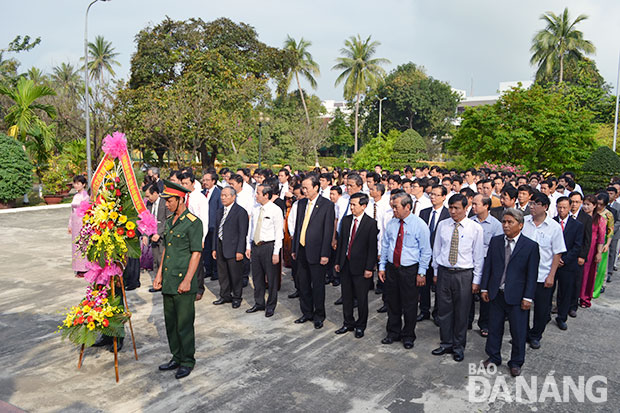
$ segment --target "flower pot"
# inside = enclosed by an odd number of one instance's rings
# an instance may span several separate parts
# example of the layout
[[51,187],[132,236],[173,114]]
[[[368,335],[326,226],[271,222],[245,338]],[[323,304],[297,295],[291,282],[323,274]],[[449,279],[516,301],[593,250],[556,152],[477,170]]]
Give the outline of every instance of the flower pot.
[[46,203],[46,204],[51,205],[58,204],[62,201],[64,197],[60,194],[55,194],[51,195],[44,195],[43,197]]
[[10,201],[4,202],[0,201],[0,209],[6,209],[13,208],[15,205],[15,201],[13,200],[14,201]]

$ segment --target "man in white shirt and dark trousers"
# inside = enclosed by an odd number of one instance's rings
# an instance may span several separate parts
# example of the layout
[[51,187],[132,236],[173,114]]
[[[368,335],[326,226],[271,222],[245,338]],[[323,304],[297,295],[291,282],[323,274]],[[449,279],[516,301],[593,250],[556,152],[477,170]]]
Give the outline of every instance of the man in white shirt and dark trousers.
[[522,234],[535,241],[539,244],[540,262],[539,262],[537,283],[534,301],[534,309],[533,326],[528,329],[527,337],[532,349],[540,349],[540,340],[547,324],[551,318],[551,300],[556,273],[560,262],[562,253],[566,252],[561,226],[547,213],[550,203],[549,198],[543,193],[537,193],[532,198],[530,209],[531,215],[525,217]]
[[[282,210],[271,201],[273,190],[270,185],[258,185],[256,192],[256,201],[261,205],[254,208],[248,233],[246,257],[251,260],[252,268],[252,277],[254,285],[254,293],[255,305],[245,312],[250,313],[264,310],[266,318],[273,316],[277,302],[277,295],[279,279],[278,268],[279,256],[282,245],[284,224]],[[268,284],[268,299],[265,305],[265,279]]]
[[441,343],[439,347],[432,351],[432,355],[442,355],[448,353],[453,353],[453,359],[458,362],[464,359],[469,312],[473,293],[478,293],[484,262],[484,252],[483,229],[479,224],[466,217],[467,198],[460,194],[453,194],[449,201],[449,211],[451,218],[438,223],[433,254],[433,266],[436,272],[436,297],[438,301],[438,317]]

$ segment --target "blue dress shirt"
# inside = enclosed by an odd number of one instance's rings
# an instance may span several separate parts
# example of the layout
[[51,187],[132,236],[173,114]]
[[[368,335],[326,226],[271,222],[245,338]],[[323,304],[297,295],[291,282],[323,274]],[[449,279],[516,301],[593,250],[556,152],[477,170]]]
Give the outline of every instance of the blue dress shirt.
[[[430,242],[430,234],[429,229],[424,221],[415,215],[410,213],[404,220],[404,232],[403,245],[400,262],[402,266],[410,266],[419,263],[418,274],[425,274],[428,268],[432,253]],[[400,219],[393,218],[386,225],[381,242],[381,256],[379,264],[379,270],[385,270],[387,262],[393,263],[393,256],[397,238],[400,227]]]

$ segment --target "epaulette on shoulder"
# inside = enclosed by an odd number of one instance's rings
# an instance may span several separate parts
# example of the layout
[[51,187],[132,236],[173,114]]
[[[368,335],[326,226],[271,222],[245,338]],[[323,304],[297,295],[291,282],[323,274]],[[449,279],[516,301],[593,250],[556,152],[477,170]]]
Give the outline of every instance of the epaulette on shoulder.
[[192,222],[194,222],[197,218],[196,216],[191,213],[187,213],[187,215],[186,215],[188,219]]

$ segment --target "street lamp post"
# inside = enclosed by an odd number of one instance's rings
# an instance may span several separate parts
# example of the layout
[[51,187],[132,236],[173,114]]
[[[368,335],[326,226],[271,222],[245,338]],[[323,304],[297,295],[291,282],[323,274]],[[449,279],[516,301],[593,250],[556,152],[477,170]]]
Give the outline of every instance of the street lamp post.
[[618,123],[619,101],[620,95],[619,91],[620,87],[620,54],[619,52],[618,72],[617,76],[616,95],[616,102],[614,122],[613,148],[614,153],[616,151],[617,137]]
[[264,117],[262,112],[259,112],[259,121],[258,125],[259,129],[259,143],[258,164],[258,168],[261,168],[262,142],[262,128],[263,122],[269,122],[269,117],[265,116]]
[[388,99],[385,97],[379,99],[379,130],[378,132],[380,136],[381,134],[381,129],[382,131],[381,125],[382,107],[382,101]]
[[[84,50],[84,59],[85,63],[84,68],[84,80],[85,86],[84,101],[85,107],[86,129],[86,141],[87,163],[87,172],[88,182],[90,185],[92,178],[92,161],[91,156],[90,133],[89,93],[88,52],[88,13],[92,5],[99,0],[93,0],[87,8],[85,18]],[[106,2],[111,0],[100,0]]]

